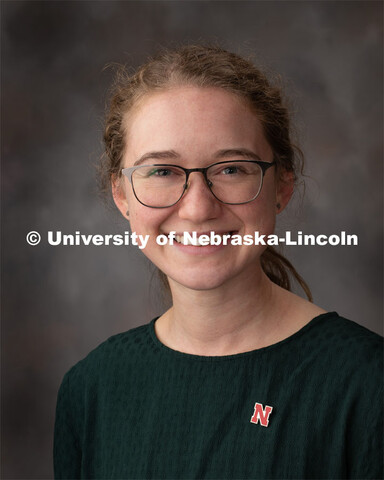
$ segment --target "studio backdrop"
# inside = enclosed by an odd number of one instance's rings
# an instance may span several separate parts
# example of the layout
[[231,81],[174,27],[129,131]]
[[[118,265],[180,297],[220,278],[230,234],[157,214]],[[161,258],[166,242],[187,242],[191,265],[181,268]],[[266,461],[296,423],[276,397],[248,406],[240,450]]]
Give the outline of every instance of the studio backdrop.
[[52,479],[52,438],[57,390],[65,372],[110,335],[147,323],[165,308],[158,284],[142,252],[136,246],[50,245],[46,237],[49,231],[65,234],[103,235],[129,233],[129,225],[113,207],[104,204],[97,191],[95,167],[102,153],[102,131],[107,91],[113,76],[112,63],[123,63],[134,69],[159,48],[189,43],[213,43],[250,58],[267,71],[280,74],[292,107],[298,137],[306,158],[305,185],[279,220],[278,231],[320,235],[355,235],[358,245],[286,246],[283,251],[311,287],[315,303],[382,334],[382,118],[382,2],[377,1],[38,1],[2,1],[2,13],[2,287],[2,479]]

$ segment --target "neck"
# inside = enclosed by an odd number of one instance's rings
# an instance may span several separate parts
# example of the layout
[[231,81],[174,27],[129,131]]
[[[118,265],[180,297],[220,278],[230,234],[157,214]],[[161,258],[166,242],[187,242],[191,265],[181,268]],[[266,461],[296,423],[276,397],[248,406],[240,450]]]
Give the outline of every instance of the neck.
[[286,305],[286,300],[282,299],[280,289],[269,280],[260,268],[252,273],[252,278],[246,278],[246,285],[238,282],[230,285],[225,285],[215,289],[200,291],[189,289],[171,280],[170,284],[173,298],[173,307],[156,322],[156,331],[159,338],[166,345],[177,350],[197,355],[227,355],[239,353],[262,347],[272,343],[273,332],[277,330],[280,324],[281,313]]

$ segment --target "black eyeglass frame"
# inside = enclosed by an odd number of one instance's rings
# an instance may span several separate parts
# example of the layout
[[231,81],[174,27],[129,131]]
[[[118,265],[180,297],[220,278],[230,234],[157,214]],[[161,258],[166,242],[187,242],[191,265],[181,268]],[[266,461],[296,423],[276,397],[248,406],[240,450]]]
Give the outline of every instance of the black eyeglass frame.
[[[208,187],[213,196],[221,203],[231,205],[238,205],[250,203],[258,197],[262,189],[265,172],[272,166],[276,165],[276,161],[268,162],[257,160],[234,160],[232,161],[225,161],[217,162],[206,167],[188,169],[179,165],[171,164],[162,164],[140,165],[121,169],[121,174],[124,174],[128,179],[132,187],[136,199],[143,205],[149,208],[168,208],[177,204],[184,195],[188,187],[188,180],[191,173],[196,172],[202,173]],[[244,163],[247,162],[257,164],[261,169],[262,173],[260,187],[256,195],[250,200],[238,203],[226,202],[219,199],[212,190],[211,188],[213,184],[207,177],[207,171],[214,166],[224,164]],[[136,193],[132,179],[133,172],[143,167],[176,167],[184,171],[186,175],[186,178],[182,193],[176,202],[166,206],[151,206],[144,203],[139,199]]]

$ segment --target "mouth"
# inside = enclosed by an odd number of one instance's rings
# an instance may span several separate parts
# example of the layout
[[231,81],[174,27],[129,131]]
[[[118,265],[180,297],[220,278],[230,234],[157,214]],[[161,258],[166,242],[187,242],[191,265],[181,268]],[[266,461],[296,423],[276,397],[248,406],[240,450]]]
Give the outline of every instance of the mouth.
[[196,232],[184,232],[181,234],[175,234],[175,239],[176,243],[187,246],[206,247],[204,246],[214,245],[227,244],[229,238],[236,233],[236,231],[218,232],[211,231],[209,232],[204,232],[200,233]]

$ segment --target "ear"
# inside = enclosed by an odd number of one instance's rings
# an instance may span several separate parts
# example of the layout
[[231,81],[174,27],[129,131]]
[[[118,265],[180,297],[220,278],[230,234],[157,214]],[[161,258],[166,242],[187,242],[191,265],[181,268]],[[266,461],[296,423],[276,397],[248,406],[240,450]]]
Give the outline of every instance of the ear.
[[294,190],[294,186],[295,180],[294,172],[285,170],[281,170],[279,174],[278,179],[276,183],[276,205],[277,213],[282,212],[289,202],[292,196]]
[[128,219],[129,215],[128,210],[129,210],[128,206],[128,202],[126,194],[124,182],[123,178],[118,176],[114,176],[111,181],[112,193],[113,198],[116,205],[124,217]]

